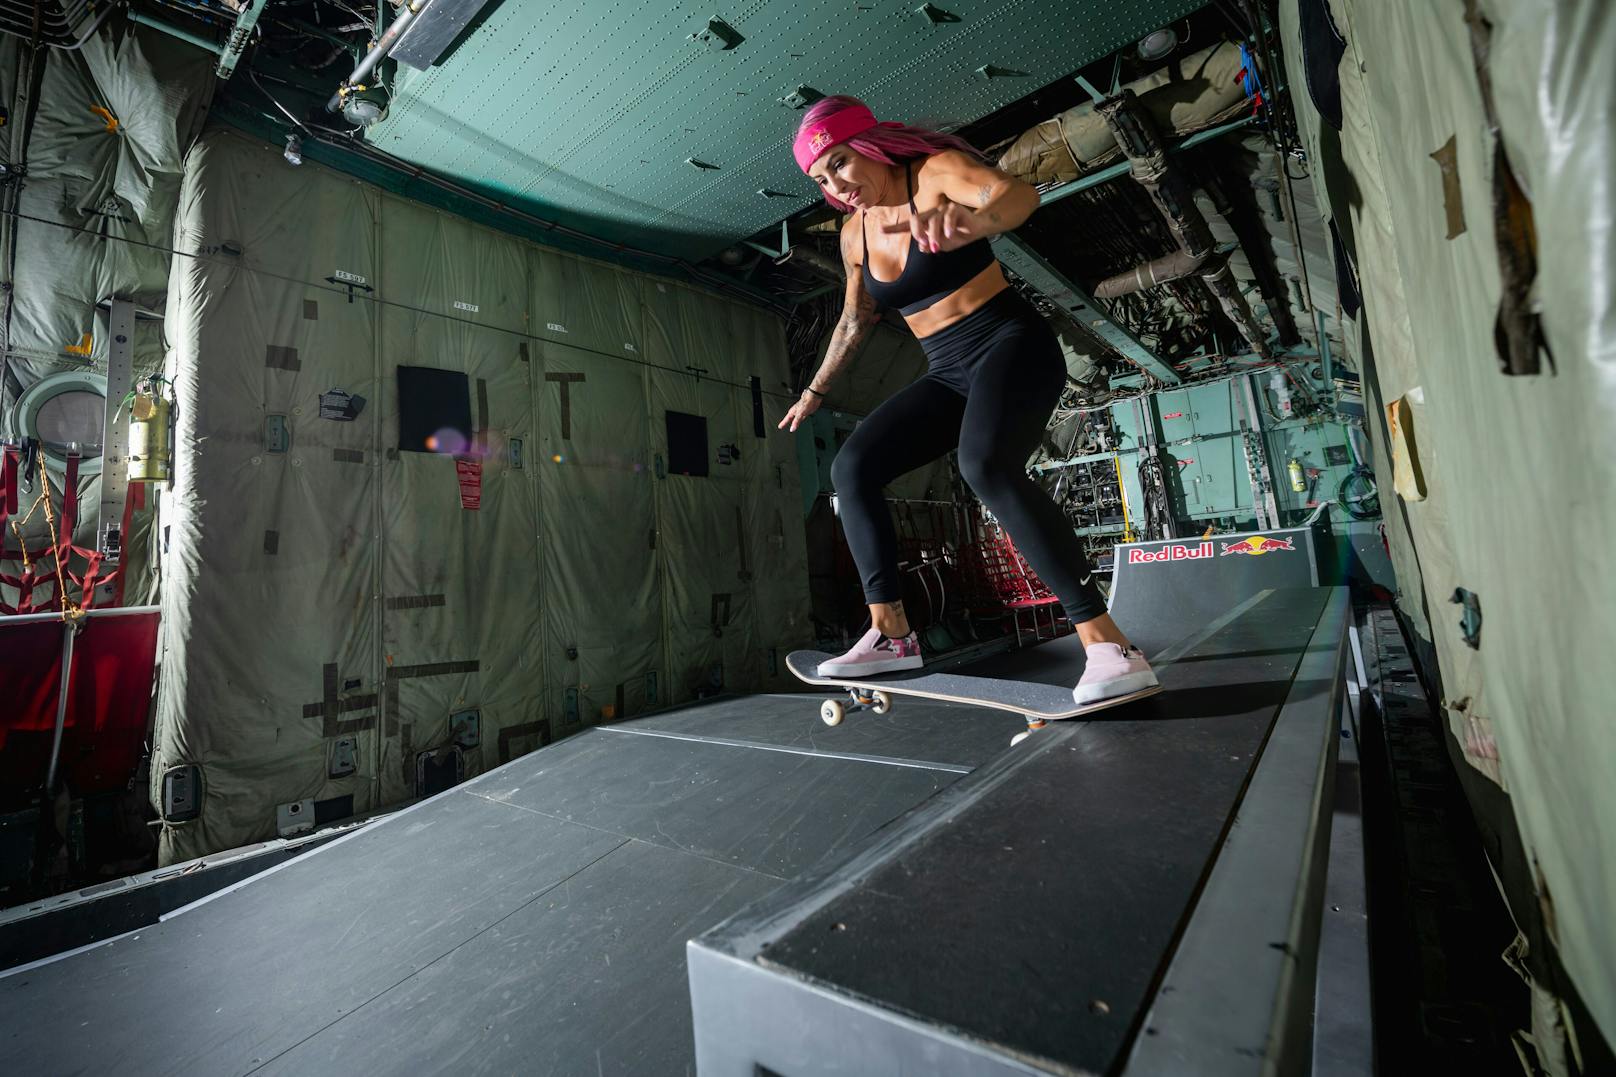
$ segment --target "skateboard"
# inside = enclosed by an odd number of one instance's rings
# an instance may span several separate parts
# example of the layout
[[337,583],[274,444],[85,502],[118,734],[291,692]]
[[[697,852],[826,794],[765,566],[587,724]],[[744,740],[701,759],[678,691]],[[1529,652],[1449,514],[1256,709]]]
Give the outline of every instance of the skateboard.
[[984,706],[1023,715],[1029,728],[1012,739],[1014,745],[1051,721],[1078,717],[1152,696],[1162,691],[1159,685],[1131,694],[1081,706],[1074,702],[1071,684],[1012,680],[964,675],[920,669],[881,674],[860,678],[818,676],[818,666],[836,656],[825,652],[802,650],[789,653],[786,664],[791,672],[805,683],[843,689],[848,693],[848,701],[827,698],[820,707],[820,717],[829,726],[839,725],[848,712],[867,709],[882,715],[894,709],[893,696],[908,696]]

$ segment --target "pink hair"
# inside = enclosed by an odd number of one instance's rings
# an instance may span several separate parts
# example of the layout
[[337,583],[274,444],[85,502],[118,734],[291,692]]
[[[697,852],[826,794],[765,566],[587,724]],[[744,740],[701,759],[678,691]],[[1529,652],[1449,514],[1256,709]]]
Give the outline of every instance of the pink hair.
[[[860,154],[892,166],[954,148],[987,164],[985,156],[968,142],[957,136],[924,128],[896,124],[875,127],[843,143]],[[799,130],[851,106],[864,105],[860,99],[846,94],[821,98],[808,108],[799,126]],[[840,213],[849,214],[855,210],[824,192],[825,201]]]

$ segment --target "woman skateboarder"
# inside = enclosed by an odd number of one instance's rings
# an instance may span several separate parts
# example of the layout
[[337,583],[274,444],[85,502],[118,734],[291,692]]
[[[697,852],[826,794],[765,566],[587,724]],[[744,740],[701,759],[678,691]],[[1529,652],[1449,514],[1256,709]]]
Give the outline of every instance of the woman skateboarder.
[[882,307],[897,305],[928,358],[927,373],[886,400],[861,422],[833,461],[832,474],[846,536],[860,572],[873,626],[849,652],[819,666],[820,676],[863,675],[922,667],[919,643],[904,614],[898,577],[896,533],[882,491],[894,479],[957,448],[961,474],[1060,599],[1086,651],[1086,667],[1072,694],[1080,706],[1156,686],[1149,664],[1108,615],[1075,532],[1059,508],[1024,472],[1065,384],[1065,363],[1054,334],[1031,305],[1010,288],[986,238],[1019,227],[1040,203],[1035,188],[986,164],[980,154],[958,137],[877,119],[857,98],[833,95],[810,106],[794,138],[794,156],[833,208],[846,214],[840,244],[847,280],[844,311],[822,364],[780,424],[793,430],[819,407],[827,388],[858,351]]

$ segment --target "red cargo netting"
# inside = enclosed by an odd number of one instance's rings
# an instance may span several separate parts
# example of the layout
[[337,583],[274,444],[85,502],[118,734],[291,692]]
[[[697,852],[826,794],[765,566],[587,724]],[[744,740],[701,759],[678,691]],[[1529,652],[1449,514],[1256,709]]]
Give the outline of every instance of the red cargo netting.
[[[16,602],[8,602],[6,593],[0,590],[0,616],[61,611],[68,616],[93,605],[97,586],[116,580],[114,605],[122,604],[123,578],[120,563],[102,578],[103,553],[76,545],[71,541],[77,522],[78,456],[69,456],[61,485],[59,510],[53,498],[58,493],[42,463],[39,469],[39,494],[30,501],[25,512],[19,494],[20,451],[8,446],[0,454],[0,565],[21,567],[20,574],[13,575],[0,568],[0,584],[15,590]],[[21,526],[39,512],[47,522],[51,544],[29,550],[22,545]],[[144,505],[144,485],[133,484],[126,500],[122,534],[128,535],[133,512]],[[10,519],[20,515],[21,523]]]
[[991,613],[1009,613],[1015,616],[1018,641],[1021,631],[1019,614],[1023,610],[1033,610],[1035,638],[1038,633],[1039,609],[1049,608],[1052,628],[1061,612],[1060,600],[1037,576],[1005,531],[995,530],[987,539],[962,546],[959,551],[960,569],[964,582],[966,602],[977,611]]

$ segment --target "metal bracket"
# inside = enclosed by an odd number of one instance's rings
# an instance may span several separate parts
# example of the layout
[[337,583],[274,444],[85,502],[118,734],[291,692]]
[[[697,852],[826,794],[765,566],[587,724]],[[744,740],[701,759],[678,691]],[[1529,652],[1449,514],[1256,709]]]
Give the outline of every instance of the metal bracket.
[[1158,398],[1151,396],[1135,402],[1136,413],[1141,439],[1140,453],[1154,459],[1161,472],[1164,496],[1169,506],[1163,517],[1163,538],[1178,538],[1178,529],[1175,516],[1171,510],[1172,492],[1168,487],[1169,475],[1176,472],[1176,468],[1171,467],[1172,456],[1164,451],[1165,437],[1160,425]]
[[121,406],[132,388],[134,305],[131,301],[116,298],[111,301],[109,320],[109,341],[102,453],[101,488],[96,530],[99,548],[109,564],[115,564],[121,559],[124,542],[121,531],[128,490],[128,411]]
[[1096,104],[1103,102],[1107,99],[1105,94],[1100,91],[1094,86],[1082,75],[1076,75],[1074,80],[1091,98]]
[[991,238],[992,246],[1003,264],[1056,305],[1082,329],[1098,337],[1124,357],[1155,377],[1171,384],[1178,384],[1183,379],[1170,365],[1156,355],[1123,326],[1113,320],[1088,293],[1067,278],[1024,240],[1013,233],[1003,233]]
[[1251,374],[1240,378],[1244,408],[1249,419],[1242,419],[1239,423],[1244,441],[1247,466],[1253,494],[1253,506],[1259,529],[1270,529],[1282,526],[1279,512],[1273,490],[1272,470],[1269,465],[1260,409],[1256,398]]
[[812,86],[800,85],[780,99],[782,103],[793,109],[803,109],[826,96]]
[[249,43],[256,24],[263,10],[270,0],[249,0],[248,4],[240,10],[221,53],[215,74],[220,81],[229,80],[240,57]]
[[714,51],[727,51],[738,47],[746,38],[721,18],[712,17],[704,30],[690,35],[691,40],[699,41]]
[[787,220],[781,220],[781,227],[780,250],[775,250],[751,240],[742,240],[745,245],[766,255],[772,259],[780,260],[792,250],[789,235]]

